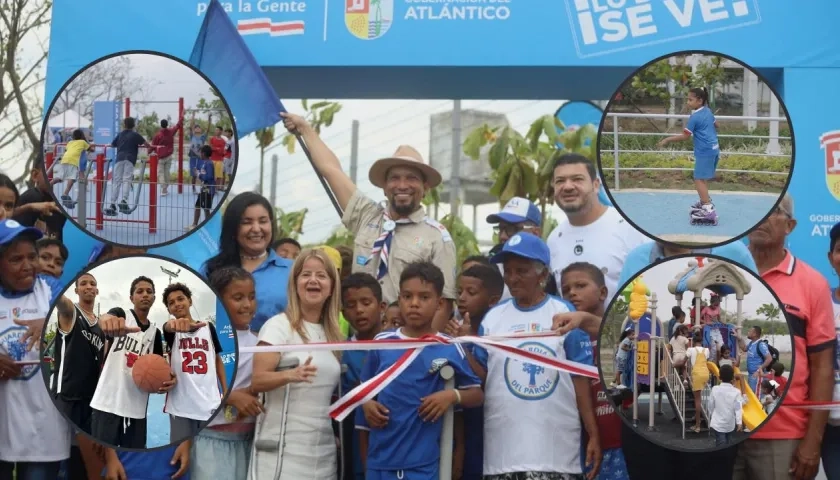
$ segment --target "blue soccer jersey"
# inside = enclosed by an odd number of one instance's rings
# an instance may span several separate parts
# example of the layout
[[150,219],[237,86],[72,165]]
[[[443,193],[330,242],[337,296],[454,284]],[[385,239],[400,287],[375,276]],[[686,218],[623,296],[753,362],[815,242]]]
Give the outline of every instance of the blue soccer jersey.
[[[179,469],[179,464],[171,465],[170,463],[177,447],[173,445],[166,448],[139,452],[122,451],[118,453],[119,458],[126,473],[127,478],[131,480],[169,480]],[[178,479],[181,480],[190,480],[189,471]]]
[[[455,386],[460,389],[480,387],[481,381],[472,370],[461,345],[433,345],[423,349],[419,355],[397,378],[378,394],[377,401],[389,410],[389,421],[384,429],[369,428],[365,420],[362,407],[356,410],[356,428],[370,431],[367,462],[368,470],[405,470],[430,465],[439,461],[442,419],[435,422],[423,422],[418,413],[422,398],[444,389],[445,383],[438,373],[443,366],[450,365],[455,371]],[[374,350],[369,353],[363,366],[361,380],[365,382],[392,365],[402,356],[405,350]],[[378,334],[376,339],[410,339],[399,330]],[[450,338],[439,333],[439,337]]]
[[684,131],[692,136],[694,145],[694,153],[695,157],[709,158],[719,155],[719,147],[718,138],[715,125],[715,119],[714,115],[706,105],[692,112]]

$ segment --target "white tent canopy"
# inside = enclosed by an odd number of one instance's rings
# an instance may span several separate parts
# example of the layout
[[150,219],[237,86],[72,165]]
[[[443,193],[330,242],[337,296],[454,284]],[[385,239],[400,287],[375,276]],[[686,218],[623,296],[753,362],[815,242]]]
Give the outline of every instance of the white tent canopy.
[[49,119],[48,124],[48,128],[73,129],[81,128],[86,129],[92,127],[92,121],[84,117],[74,110],[67,110],[62,113],[54,116]]

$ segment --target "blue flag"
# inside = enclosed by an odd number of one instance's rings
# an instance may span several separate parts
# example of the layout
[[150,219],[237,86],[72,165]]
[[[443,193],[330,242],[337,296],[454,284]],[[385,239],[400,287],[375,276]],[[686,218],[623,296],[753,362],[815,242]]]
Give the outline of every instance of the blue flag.
[[280,122],[280,112],[286,111],[273,88],[231,20],[218,0],[212,0],[209,5],[190,58],[189,63],[201,71],[212,81],[231,109],[239,138],[243,137],[260,129],[272,126]]

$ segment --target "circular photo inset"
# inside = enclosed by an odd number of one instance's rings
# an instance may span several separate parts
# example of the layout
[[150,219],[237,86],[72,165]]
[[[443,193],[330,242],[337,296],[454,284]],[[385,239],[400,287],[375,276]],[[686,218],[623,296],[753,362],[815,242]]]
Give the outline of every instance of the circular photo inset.
[[745,235],[771,213],[787,187],[793,167],[794,140],[789,115],[776,89],[762,74],[736,59],[712,52],[678,52],[644,65],[622,84],[611,99],[604,113],[598,136],[598,163],[607,193],[615,206],[634,226],[656,240],[692,247],[707,247],[721,244]]
[[793,339],[782,306],[775,293],[753,273],[722,258],[702,256],[694,257],[681,256],[659,263],[633,278],[614,299],[605,317],[599,338],[598,364],[607,398],[621,418],[647,439],[664,447],[684,451],[708,451],[738,443],[760,428],[779,406],[787,390],[789,373],[793,371]]
[[80,227],[101,240],[125,246],[155,247],[176,241],[202,225],[220,206],[233,179],[237,158],[236,129],[228,106],[210,81],[201,73],[179,59],[151,52],[141,53],[132,52],[105,57],[84,67],[64,85],[51,103],[42,135],[46,176],[39,187],[47,196],[52,191],[60,209]]
[[205,281],[185,266],[154,256],[131,256],[108,261],[80,274],[55,300],[44,329],[42,365],[47,386],[56,406],[76,428],[89,435],[98,443],[124,449],[148,449],[177,443],[194,436],[211,421],[221,405],[232,375],[236,351],[236,334],[225,314],[216,318],[217,296]]

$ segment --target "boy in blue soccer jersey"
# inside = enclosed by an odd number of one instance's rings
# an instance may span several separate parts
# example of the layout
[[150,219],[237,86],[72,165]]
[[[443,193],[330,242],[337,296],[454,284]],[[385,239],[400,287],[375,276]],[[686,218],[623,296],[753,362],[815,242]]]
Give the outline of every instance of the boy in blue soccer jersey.
[[717,224],[717,215],[709,194],[708,181],[714,179],[720,156],[720,151],[716,129],[717,125],[714,115],[708,105],[709,94],[707,88],[691,88],[687,96],[686,104],[692,112],[682,134],[668,137],[660,141],[657,146],[661,148],[670,143],[693,139],[695,163],[694,172],[694,182],[700,201],[691,206],[691,224],[700,223]]
[[[481,381],[473,372],[460,345],[434,345],[423,349],[417,358],[373,400],[367,402],[356,413],[356,425],[360,432],[360,446],[365,464],[367,480],[437,480],[439,476],[439,460],[442,425],[441,419],[448,409],[459,405],[465,409],[482,405],[484,395],[480,387]],[[401,274],[399,301],[403,326],[396,330],[379,334],[376,339],[409,339],[435,334],[447,338],[433,329],[432,320],[443,301],[444,276],[439,268],[428,262],[416,262],[406,267]],[[374,350],[369,353],[362,369],[361,382],[366,381],[394,364],[404,354],[403,350]],[[444,390],[444,381],[438,373],[446,364],[455,369],[456,390]]]
[[[341,282],[342,294],[342,313],[356,332],[349,341],[366,340],[373,340],[382,330],[383,311],[387,305],[383,302],[381,285],[372,275],[365,273],[355,273],[350,275]],[[345,455],[344,478],[361,480],[365,478],[361,457],[354,432],[355,418],[351,416],[345,419],[342,443]],[[348,368],[342,375],[342,394],[345,394],[360,384],[361,372],[367,352],[360,350],[350,350],[343,353],[341,362]]]

